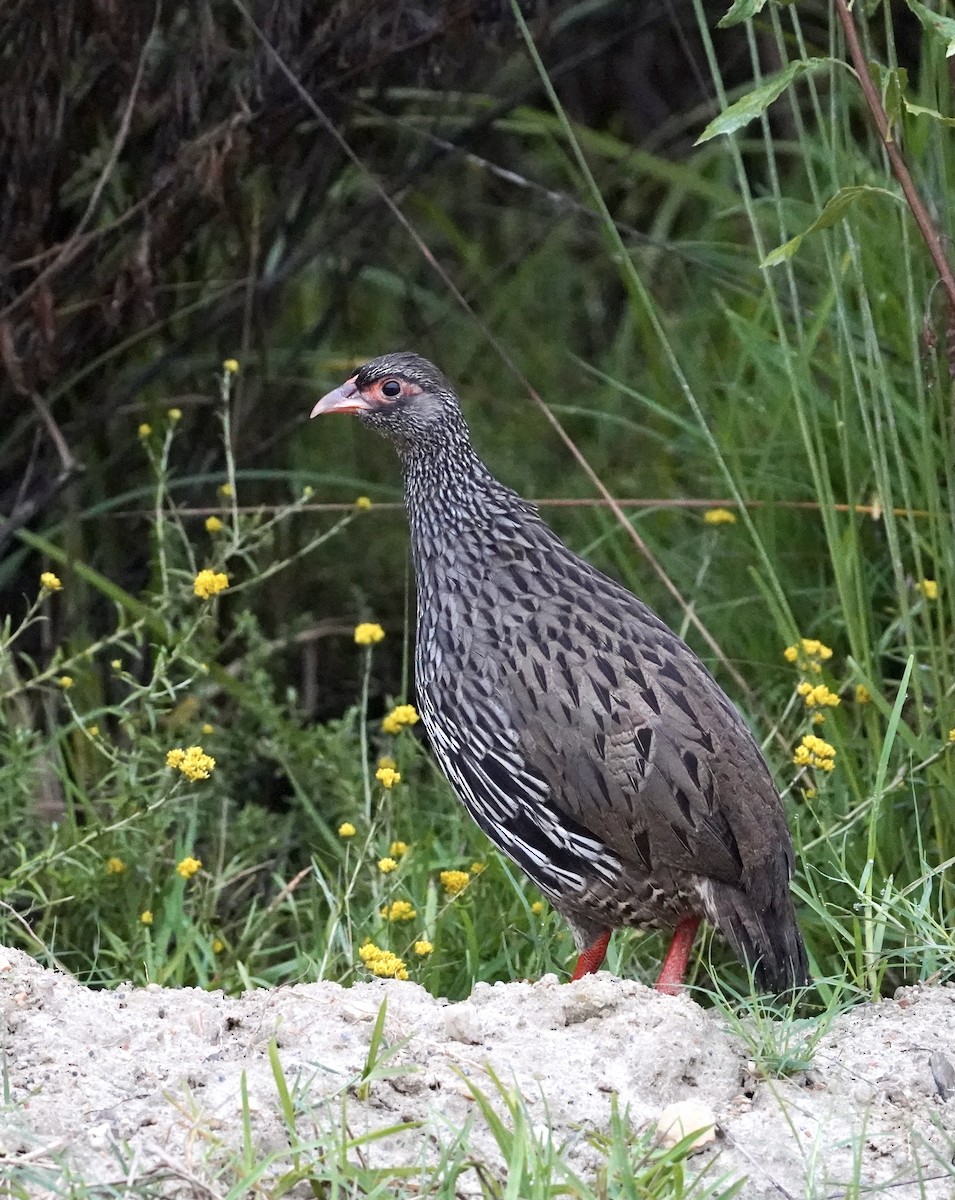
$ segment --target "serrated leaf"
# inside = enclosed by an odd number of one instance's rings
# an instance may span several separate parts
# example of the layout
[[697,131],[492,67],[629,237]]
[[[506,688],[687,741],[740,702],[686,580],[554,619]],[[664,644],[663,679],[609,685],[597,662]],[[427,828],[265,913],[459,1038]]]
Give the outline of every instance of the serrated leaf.
[[952,56],[955,52],[955,19],[941,16],[917,0],[906,0],[907,6],[916,16],[925,29],[931,31],[946,41],[946,57]]
[[717,28],[728,28],[756,16],[765,5],[766,0],[733,0],[731,7],[717,23]]
[[898,199],[895,194],[885,189],[861,185],[841,189],[829,199],[816,219],[809,227],[766,255],[760,264],[761,268],[778,265],[795,254],[804,238],[810,234],[834,225],[843,218],[849,209],[860,201],[877,196],[887,196],[894,200]]
[[716,136],[729,134],[744,126],[760,115],[801,75],[815,72],[837,60],[828,57],[796,61],[732,104],[707,125],[695,144],[698,145]]

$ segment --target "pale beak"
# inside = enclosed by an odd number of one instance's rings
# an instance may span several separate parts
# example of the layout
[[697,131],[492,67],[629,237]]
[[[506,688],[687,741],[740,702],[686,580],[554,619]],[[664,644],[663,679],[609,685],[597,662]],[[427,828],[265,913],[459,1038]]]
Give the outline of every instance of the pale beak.
[[362,395],[352,378],[320,399],[311,410],[310,417],[314,417],[330,413],[355,413],[373,410],[374,405]]

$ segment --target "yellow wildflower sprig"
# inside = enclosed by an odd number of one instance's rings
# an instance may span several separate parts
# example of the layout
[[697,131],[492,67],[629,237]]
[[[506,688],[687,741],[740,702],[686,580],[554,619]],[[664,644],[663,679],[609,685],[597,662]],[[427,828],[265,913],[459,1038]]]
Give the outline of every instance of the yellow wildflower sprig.
[[387,734],[398,734],[403,728],[412,726],[418,722],[420,718],[414,706],[409,704],[395,706],[383,719],[381,727],[383,732]]
[[835,747],[821,738],[811,734],[802,737],[801,741],[794,751],[793,763],[800,767],[808,767],[826,772],[830,772],[834,769],[836,752]]
[[362,962],[371,973],[378,977],[407,980],[409,976],[406,966],[403,960],[390,951],[382,949],[369,941],[359,948],[358,955]]
[[439,876],[441,884],[448,896],[455,897],[465,889],[471,881],[472,877],[469,872],[460,870],[447,870],[440,872]]
[[193,782],[209,778],[216,764],[215,758],[205,753],[201,746],[196,745],[186,748],[178,747],[168,750],[166,757],[166,767],[180,771],[187,779]]
[[832,649],[816,639],[809,639],[803,638],[798,642],[785,648],[784,653],[785,660],[791,664],[798,664],[801,670],[807,673],[820,673],[822,669],[822,663],[831,659],[833,654]]

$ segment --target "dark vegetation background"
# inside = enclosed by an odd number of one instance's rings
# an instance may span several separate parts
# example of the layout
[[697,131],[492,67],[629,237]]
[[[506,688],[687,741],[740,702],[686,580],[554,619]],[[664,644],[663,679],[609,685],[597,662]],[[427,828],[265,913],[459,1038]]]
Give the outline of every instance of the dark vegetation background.
[[[8,609],[41,564],[16,541],[21,527],[57,532],[81,558],[134,592],[149,582],[149,547],[133,514],[145,501],[150,476],[134,430],[174,404],[186,414],[176,462],[176,497],[184,506],[215,503],[210,479],[223,471],[212,379],[224,357],[242,360],[232,428],[245,504],[272,503],[292,485],[315,485],[323,499],[398,499],[398,477],[386,448],[340,421],[306,429],[307,409],[356,362],[391,348],[411,347],[435,359],[465,393],[477,441],[496,469],[526,495],[594,494],[486,343],[479,325],[459,308],[368,181],[306,107],[234,3],[80,3],[41,7],[23,0],[4,5],[0,28],[4,67],[0,84],[0,357],[2,361],[0,596]],[[633,405],[575,360],[622,372],[632,385],[655,373],[616,270],[603,256],[599,223],[568,187],[568,161],[551,128],[530,119],[542,92],[505,0],[428,4],[347,2],[257,4],[247,9],[264,35],[373,175],[418,226],[429,248],[547,399],[567,409],[567,426],[618,495],[706,494],[662,426],[621,439],[612,420]],[[670,177],[716,106],[691,3],[526,4],[551,76],[571,115],[614,140],[601,180],[611,207],[676,322],[686,294],[733,269],[716,248],[679,244],[707,202],[733,200],[732,182],[715,172],[673,197]],[[366,607],[392,625],[404,619],[404,533],[401,515],[383,516],[361,531],[362,554],[350,539],[250,597],[272,634],[312,616],[350,621]],[[322,641],[314,701],[317,716],[334,714],[353,696],[352,655],[339,656],[340,632]],[[739,28],[714,34],[726,83],[746,83],[752,70],[745,35]],[[81,588],[61,607],[63,624],[98,626],[97,596]],[[578,543],[606,525],[560,511],[553,517]],[[381,654],[393,689],[400,677],[400,648]],[[294,654],[285,669],[301,683]]]

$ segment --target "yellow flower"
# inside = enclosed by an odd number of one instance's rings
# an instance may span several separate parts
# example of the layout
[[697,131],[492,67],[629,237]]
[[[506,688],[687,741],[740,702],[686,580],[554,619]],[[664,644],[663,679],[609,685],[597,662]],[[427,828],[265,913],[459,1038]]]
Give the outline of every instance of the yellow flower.
[[185,749],[179,747],[168,750],[166,757],[166,763],[169,768],[177,769],[188,779],[193,782],[209,778],[216,764],[215,758],[205,753],[201,746],[192,746]]
[[153,923],[154,917],[151,910],[144,910],[140,915],[139,921],[146,926],[151,926]]
[[99,736],[100,731],[98,725],[94,723],[88,727],[88,732],[90,736],[94,737]]
[[806,706],[810,708],[819,707],[835,707],[841,703],[839,696],[833,692],[824,684],[820,684],[813,686],[803,681],[796,690],[804,699]]
[[108,859],[105,865],[106,874],[117,875],[126,872],[126,865],[121,858],[114,856]]
[[303,499],[311,499],[314,495],[314,489],[311,485],[307,485],[303,487],[302,495]]
[[143,422],[138,427],[138,436],[141,440],[149,437],[152,432],[152,428],[150,424]]
[[389,848],[389,854],[396,859],[400,858],[406,854],[409,848],[408,844],[403,841],[393,841]]
[[434,950],[434,946],[430,941],[422,939],[414,943],[414,951],[417,956],[421,957],[425,957],[431,954]]
[[116,671],[120,671],[122,667],[122,663],[120,659],[115,659],[110,662],[111,668]]
[[472,876],[480,875],[486,868],[486,863],[480,862],[473,862],[470,868],[470,872]]
[[225,944],[223,940],[219,938],[214,938],[211,944],[211,949],[214,954],[220,954],[225,948]]
[[380,910],[380,915],[390,922],[403,922],[413,920],[417,915],[416,911],[410,902],[406,900],[396,900],[385,906]]
[[180,408],[176,407],[173,407],[167,410],[167,415],[171,423],[177,423],[182,417],[182,412]]
[[393,769],[397,769],[397,762],[393,757],[387,756],[381,756],[379,759],[377,764],[379,768],[388,767]]
[[204,524],[206,531],[211,534],[215,534],[219,532],[223,529],[223,523],[219,517],[211,515],[206,518]]
[[735,513],[725,508],[714,508],[705,510],[703,518],[705,523],[713,526],[736,523],[737,518]]
[[380,624],[365,622],[356,626],[354,632],[354,640],[357,645],[372,645],[378,643],[385,637],[385,633]]
[[827,772],[834,770],[836,749],[830,744],[817,736],[811,734],[802,737],[800,744],[795,750],[793,760],[795,766],[810,767]]
[[948,741],[951,743],[955,743],[955,728],[948,731]]
[[229,498],[233,496],[234,492],[231,484],[227,482],[219,486],[218,491],[219,495],[225,498]]
[[403,961],[391,952],[378,947],[371,942],[367,942],[358,951],[360,959],[374,976],[404,980],[408,980],[408,972]]
[[201,727],[201,732],[205,735],[210,735],[214,733],[214,726],[206,721]]
[[193,588],[194,595],[204,600],[212,598],[229,587],[229,578],[224,572],[215,572],[210,569],[202,569],[195,578]]
[[815,639],[807,639],[803,638],[797,643],[785,648],[784,657],[789,664],[801,661],[803,669],[817,673],[821,671],[820,662],[830,660],[833,654],[832,649]]
[[65,691],[73,687],[74,683],[73,677],[69,675],[63,675],[58,678],[57,683],[60,688]]
[[349,838],[354,837],[357,831],[355,825],[350,822],[343,822],[338,828],[338,835],[342,838]]
[[53,572],[45,571],[40,574],[40,581],[41,587],[44,591],[53,592],[62,590],[62,582]]
[[443,887],[449,896],[456,896],[467,886],[471,878],[468,872],[457,870],[445,870],[440,873],[440,881]]
[[195,875],[202,867],[202,861],[189,855],[178,863],[176,867],[176,872],[184,879],[189,879]]
[[825,722],[825,715],[822,711],[818,711],[813,714],[811,720],[814,725],[819,725]]
[[222,367],[225,372],[231,375],[239,373],[240,369],[240,365],[238,361],[232,357],[223,361]]
[[871,695],[867,687],[861,683],[855,686],[854,695],[855,702],[860,705],[871,703]]
[[916,590],[920,591],[928,601],[933,601],[938,599],[939,587],[936,580],[924,578],[916,584]]
[[355,500],[355,507],[360,510],[366,511],[372,508],[372,501],[368,496],[362,495]]
[[400,782],[401,776],[399,772],[389,767],[380,767],[376,772],[376,778],[386,790],[390,790],[394,785]]
[[534,915],[539,915],[543,913],[544,909],[544,903],[540,899],[532,903],[530,907],[531,911]]
[[405,726],[414,725],[420,719],[413,705],[406,704],[397,706],[382,720],[382,731],[388,734],[396,734]]
[[817,790],[813,787],[808,787],[803,790],[803,795],[805,799],[810,800],[815,798],[817,794]]
[[387,874],[395,871],[398,867],[398,863],[395,858],[389,856],[379,859],[377,865],[379,870],[383,873]]

